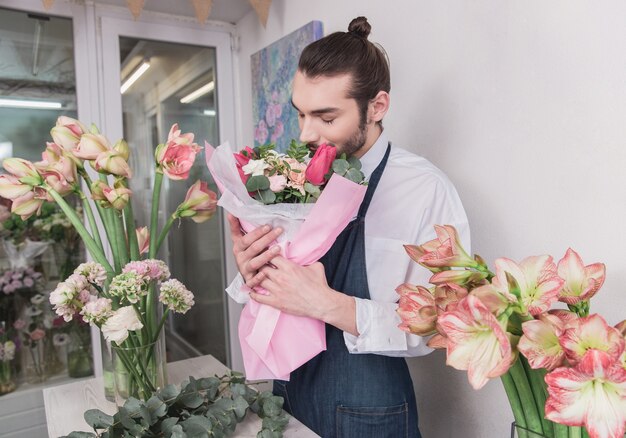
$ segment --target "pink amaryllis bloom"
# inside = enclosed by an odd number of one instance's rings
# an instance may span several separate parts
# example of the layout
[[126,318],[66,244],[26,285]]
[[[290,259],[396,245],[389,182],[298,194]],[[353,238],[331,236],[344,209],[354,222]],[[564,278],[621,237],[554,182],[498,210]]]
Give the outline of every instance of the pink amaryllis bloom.
[[[556,266],[551,256],[544,255],[528,257],[522,260],[519,264],[507,258],[500,258],[495,260],[496,276],[491,283],[501,292],[517,296],[522,313],[527,311],[534,316],[547,311],[556,300],[563,284],[564,280],[558,276]],[[506,276],[507,272],[516,281],[519,290],[512,290]]]
[[100,153],[95,160],[95,169],[99,172],[128,178],[132,178],[132,172],[128,163],[123,154],[114,150],[111,150]]
[[487,273],[483,272],[465,269],[452,269],[435,273],[430,279],[430,283],[437,285],[453,283],[462,286],[468,287],[469,289],[483,283],[485,278],[487,277]]
[[190,170],[195,160],[197,153],[203,148],[193,142],[193,134],[190,133],[182,135],[175,124],[170,132],[170,137],[174,140],[170,140],[165,144],[160,144],[155,151],[155,158],[157,163],[164,174],[169,178],[173,180],[183,180],[188,178]]
[[559,294],[559,300],[568,304],[576,304],[581,301],[586,301],[593,297],[604,283],[606,274],[606,269],[604,263],[596,263],[585,266],[580,256],[569,247],[564,257],[559,261],[557,269],[559,275],[564,281],[563,287]]
[[14,199],[11,208],[11,212],[20,216],[22,220],[26,220],[34,214],[39,215],[43,204],[44,200],[36,196],[35,192],[29,190],[29,192],[19,197]]
[[[49,166],[47,169],[41,171],[41,174],[44,179],[46,185],[58,193],[62,196],[66,195],[73,192],[75,188],[74,184],[69,180],[66,177],[63,173]],[[68,177],[72,178],[71,173]]]
[[397,312],[403,322],[398,327],[406,332],[422,336],[430,335],[436,333],[437,310],[435,304],[435,299],[432,293],[427,289],[421,286],[416,286],[406,283],[396,287],[396,292],[400,295]]
[[454,283],[443,283],[435,287],[433,295],[434,295],[435,303],[438,316],[439,315],[446,311],[453,310],[460,301],[468,295],[468,290],[465,288]]
[[149,251],[150,235],[148,227],[144,226],[145,227],[140,227],[136,229],[136,234],[138,242],[139,250],[140,254],[147,253]]
[[560,338],[560,343],[565,353],[568,360],[571,364],[575,364],[579,362],[589,350],[595,350],[604,351],[612,357],[616,359],[620,357],[624,351],[625,347],[625,340],[623,335],[615,328],[608,325],[602,316],[598,314],[594,314],[587,317],[578,319],[568,323],[567,327]]
[[559,342],[559,336],[563,334],[565,323],[558,316],[545,313],[538,316],[538,319],[527,321],[522,324],[522,329],[524,333],[518,344],[518,349],[527,359],[531,367],[535,369],[544,368],[550,371],[564,364],[565,353]]
[[558,368],[546,375],[545,380],[548,386],[548,396],[545,407],[546,419],[569,426],[585,426],[591,438],[623,438],[626,427],[626,372],[611,355],[603,351],[592,349],[587,352],[577,366],[573,368],[565,367]]
[[132,192],[130,189],[123,187],[116,188],[104,187],[103,189],[103,193],[106,199],[114,209],[119,210],[123,210],[126,206],[130,199]]
[[204,222],[212,217],[216,211],[217,207],[217,197],[216,193],[208,188],[208,184],[204,181],[198,180],[188,190],[185,199],[179,206],[176,211],[177,217],[190,217],[194,222],[199,223]]
[[467,370],[469,381],[474,389],[479,389],[485,385],[490,378],[498,377],[506,373],[516,358],[512,348],[513,336],[505,331],[503,326],[480,300],[470,294],[458,303],[455,309],[444,313],[438,320],[438,326],[447,339],[447,364],[459,370]]
[[111,150],[110,142],[105,136],[100,134],[86,133],[81,137],[79,142],[72,152],[78,158],[86,160],[94,160],[102,153]]
[[317,148],[314,155],[306,168],[305,175],[307,181],[315,185],[322,185],[325,181],[325,177],[328,173],[337,154],[337,150],[335,146],[323,143]]
[[425,253],[416,260],[422,265],[433,268],[450,267],[462,267],[475,268],[479,265],[473,258],[468,255],[462,246],[456,229],[450,225],[434,225],[437,236],[438,237],[420,246]]
[[7,172],[17,178],[22,183],[32,186],[36,186],[42,184],[42,179],[35,165],[31,162],[24,159],[11,157],[3,160],[3,166]]
[[0,175],[0,196],[12,200],[24,195],[32,190],[32,187],[29,185],[21,183],[18,178],[12,175]]
[[82,135],[87,132],[82,123],[75,119],[61,115],[57,120],[55,127],[52,128],[50,133],[55,143],[61,146],[64,150],[69,151],[75,149]]

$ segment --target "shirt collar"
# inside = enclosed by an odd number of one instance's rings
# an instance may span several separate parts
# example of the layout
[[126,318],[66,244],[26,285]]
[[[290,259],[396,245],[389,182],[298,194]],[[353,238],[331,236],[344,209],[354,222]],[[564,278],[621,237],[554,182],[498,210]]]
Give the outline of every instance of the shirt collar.
[[383,158],[386,152],[388,141],[385,131],[382,132],[374,144],[360,159],[362,167],[361,170],[365,176],[368,181],[371,175]]

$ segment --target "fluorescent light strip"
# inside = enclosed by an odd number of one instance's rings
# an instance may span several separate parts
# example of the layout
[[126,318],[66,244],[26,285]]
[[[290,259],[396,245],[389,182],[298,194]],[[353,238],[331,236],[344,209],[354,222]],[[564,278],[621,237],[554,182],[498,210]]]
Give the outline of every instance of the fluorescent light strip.
[[63,105],[59,102],[44,101],[28,100],[6,99],[0,99],[0,107],[24,108],[47,109],[61,109]]
[[215,86],[214,81],[212,81],[192,92],[180,99],[180,103],[190,103],[195,100],[204,95],[207,94],[213,90]]
[[216,116],[216,110],[213,109],[203,110],[203,114],[207,116]]
[[150,67],[150,63],[144,60],[141,65],[122,83],[120,90],[123,95]]

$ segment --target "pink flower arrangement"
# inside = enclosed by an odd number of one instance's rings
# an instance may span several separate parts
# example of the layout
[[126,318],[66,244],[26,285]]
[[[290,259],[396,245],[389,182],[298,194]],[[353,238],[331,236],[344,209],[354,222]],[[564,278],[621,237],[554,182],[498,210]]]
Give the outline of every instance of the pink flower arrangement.
[[22,291],[35,291],[41,287],[43,278],[42,274],[30,268],[24,268],[20,269],[6,271],[0,278],[0,293],[7,295],[13,294]]
[[320,145],[312,157],[305,145],[292,140],[291,144],[286,154],[279,153],[274,150],[272,145],[266,145],[253,149],[247,147],[234,155],[237,167],[241,178],[252,197],[265,204],[292,203],[301,203],[314,202],[318,197],[332,174],[337,173],[356,183],[363,183],[365,177],[360,170],[360,162],[354,158],[347,159],[345,154],[338,158],[335,146],[324,144]]
[[[412,259],[432,272],[432,288],[403,284],[396,289],[400,296],[398,314],[402,320],[401,329],[422,336],[433,335],[427,343],[431,348],[446,348],[448,366],[467,371],[470,384],[476,389],[483,387],[490,379],[500,377],[510,402],[517,425],[546,437],[564,437],[583,436],[583,426],[591,438],[623,438],[626,428],[626,319],[612,328],[601,315],[589,313],[589,302],[605,281],[605,266],[601,263],[585,264],[574,250],[568,249],[563,258],[556,263],[547,255],[528,257],[519,262],[504,258],[496,259],[494,274],[479,256],[470,257],[461,246],[455,229],[450,226],[436,226],[437,238],[422,245],[406,245],[405,249]],[[562,308],[551,308],[560,301]]]

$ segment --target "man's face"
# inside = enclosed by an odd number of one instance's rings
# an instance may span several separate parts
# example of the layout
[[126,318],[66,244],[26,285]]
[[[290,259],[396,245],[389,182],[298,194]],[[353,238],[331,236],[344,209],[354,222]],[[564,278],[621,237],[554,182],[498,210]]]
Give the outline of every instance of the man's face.
[[300,140],[314,148],[323,143],[328,143],[337,147],[338,152],[359,157],[364,153],[363,147],[368,141],[368,127],[365,120],[361,120],[359,109],[355,99],[347,97],[352,78],[349,74],[334,76],[309,77],[298,71],[294,77],[293,86],[292,104],[298,113],[299,126],[301,131]]

